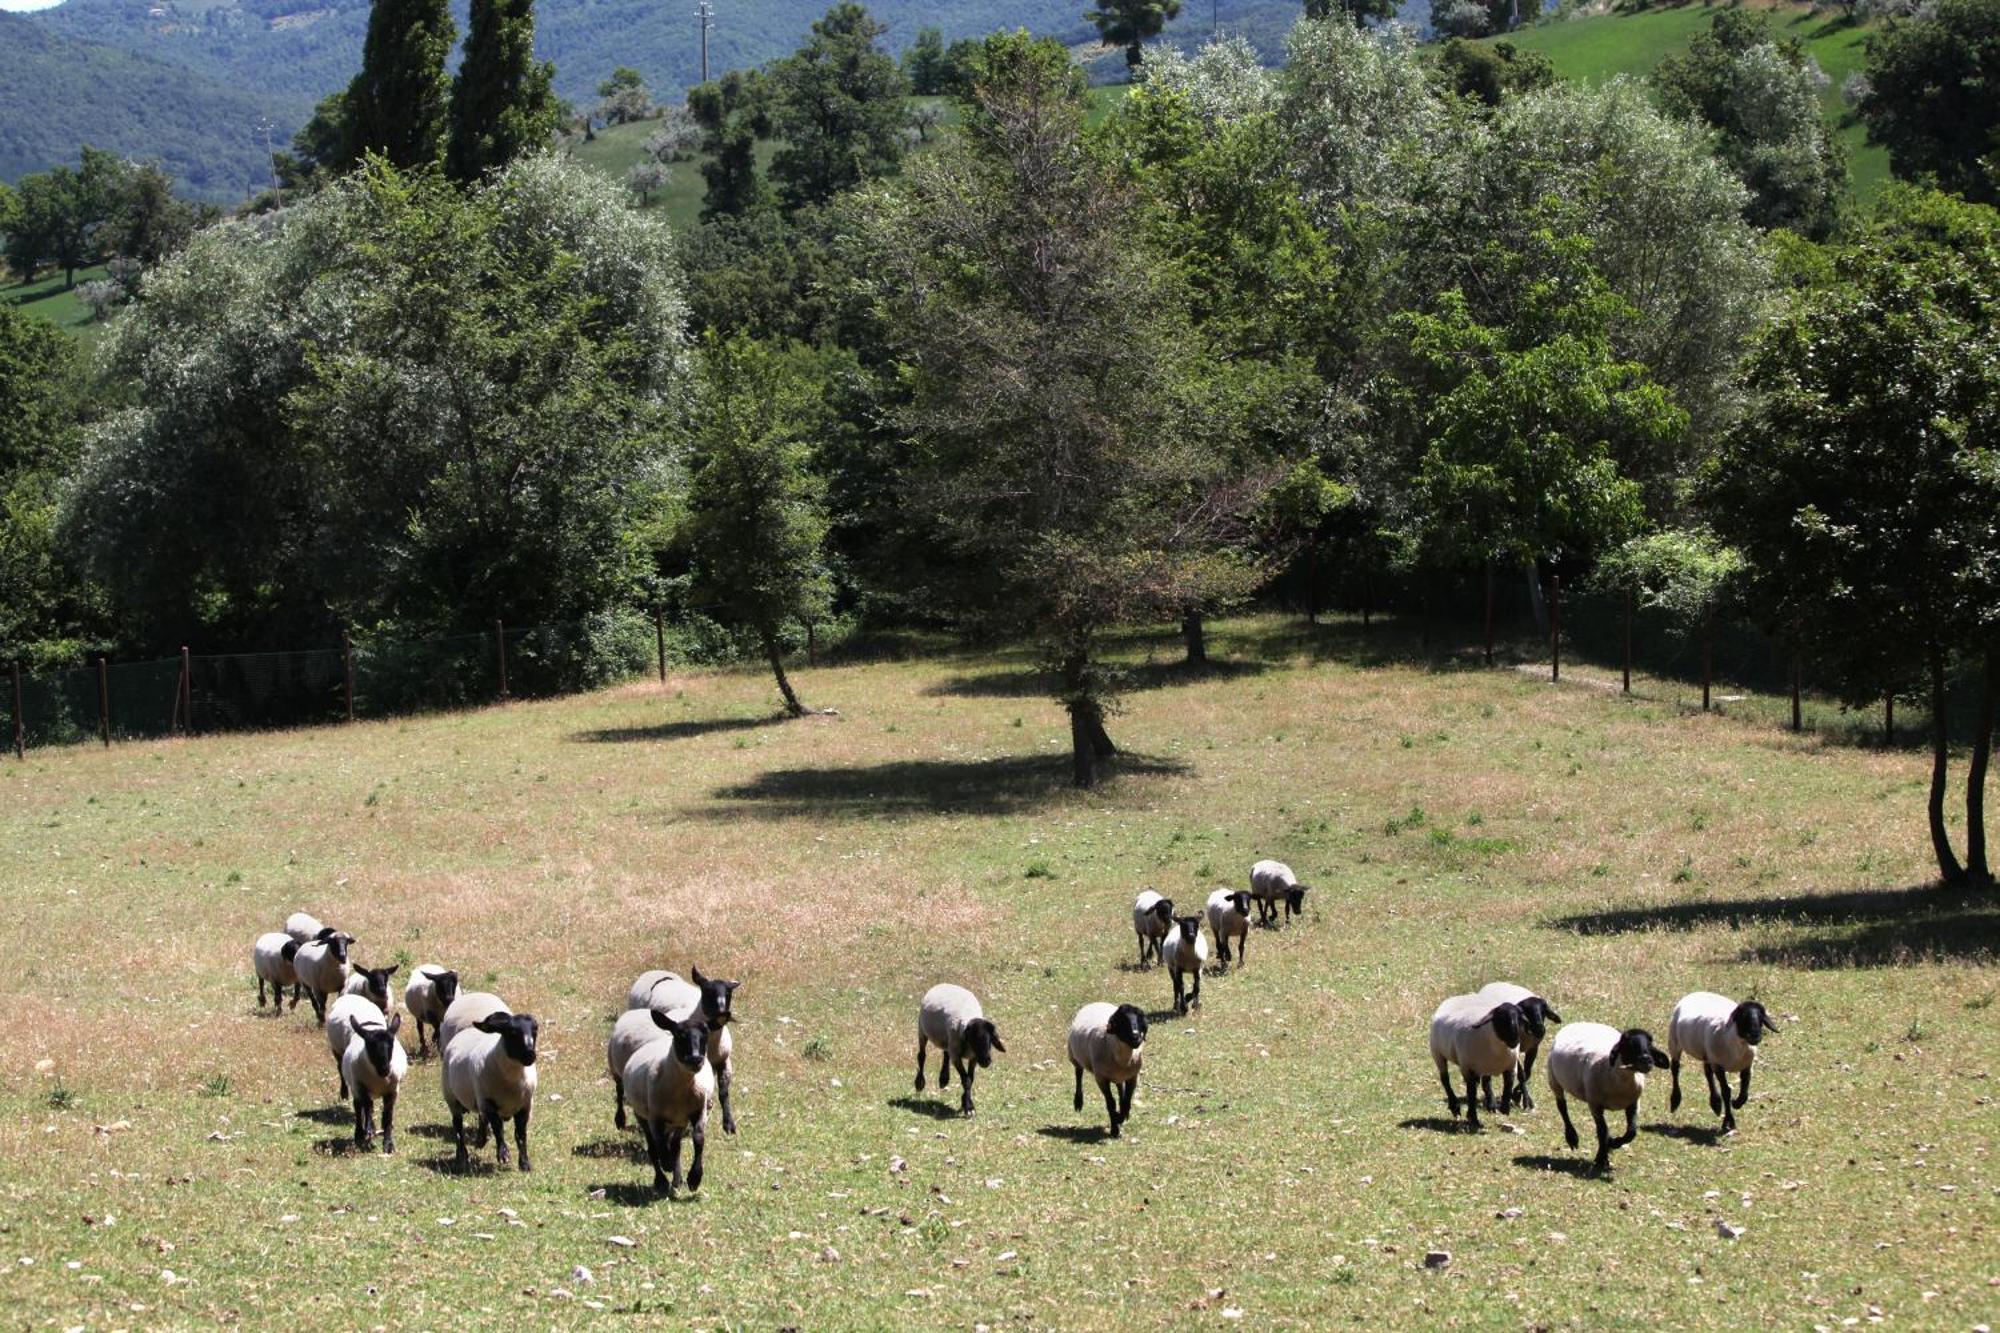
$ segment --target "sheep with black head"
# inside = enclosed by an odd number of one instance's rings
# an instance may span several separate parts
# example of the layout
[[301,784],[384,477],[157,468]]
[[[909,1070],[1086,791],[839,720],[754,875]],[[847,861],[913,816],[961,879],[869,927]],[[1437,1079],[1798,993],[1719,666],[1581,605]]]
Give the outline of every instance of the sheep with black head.
[[1138,966],[1142,969],[1159,958],[1162,944],[1172,927],[1174,904],[1172,900],[1154,890],[1148,889],[1138,893],[1133,910],[1133,924],[1139,950]]
[[381,1135],[384,1155],[395,1153],[393,1129],[397,1096],[409,1070],[408,1056],[397,1037],[403,1016],[398,1012],[385,1022],[370,1020],[356,1021],[341,1060],[343,1083],[352,1097],[356,1117],[355,1144],[364,1150],[372,1146],[375,1135],[374,1110],[378,1100],[381,1107]]
[[[1564,1126],[1566,1143],[1573,1149],[1579,1145],[1579,1136],[1569,1114],[1567,1099],[1574,1096],[1590,1107],[1597,1135],[1597,1154],[1591,1170],[1596,1174],[1608,1170],[1611,1150],[1632,1142],[1636,1135],[1636,1108],[1650,1072],[1668,1067],[1667,1057],[1657,1048],[1649,1032],[1635,1027],[1622,1031],[1602,1023],[1575,1023],[1564,1026],[1551,1043],[1546,1075]],[[1604,1112],[1623,1109],[1626,1127],[1622,1136],[1610,1137]]]
[[[1190,1008],[1200,1004],[1201,975],[1209,960],[1209,948],[1207,940],[1200,930],[1201,918],[1194,916],[1175,917],[1175,926],[1162,945],[1162,960],[1172,983],[1175,1013],[1185,1016]],[[1192,976],[1192,989],[1190,994],[1187,979]]]
[[[1723,1132],[1735,1132],[1734,1111],[1747,1104],[1753,1065],[1764,1033],[1779,1031],[1760,1002],[1753,999],[1738,1003],[1718,993],[1699,991],[1684,996],[1670,1014],[1668,1053],[1672,1077],[1670,1111],[1677,1111],[1681,1103],[1680,1070],[1683,1054],[1691,1054],[1701,1065],[1712,1111],[1722,1117]],[[1728,1074],[1740,1074],[1738,1092],[1732,1101],[1728,1086]]]
[[706,1120],[717,1093],[716,1077],[709,1058],[710,1029],[698,1014],[684,1022],[657,1008],[643,1011],[650,1022],[667,1035],[644,1044],[628,1061],[621,1079],[622,1102],[630,1106],[645,1135],[657,1191],[672,1194],[682,1186],[680,1155],[684,1138],[692,1139],[692,1159],[686,1180],[689,1190],[698,1190],[704,1175]]
[[734,1135],[737,1131],[732,1099],[734,1077],[732,1024],[733,1020],[733,995],[740,986],[740,981],[706,977],[698,967],[692,967],[691,982],[668,970],[643,972],[628,991],[628,1009],[655,1008],[684,1021],[699,1013],[709,1028],[708,1059],[715,1072],[724,1133]]
[[1430,1024],[1429,1045],[1452,1117],[1460,1115],[1459,1099],[1453,1087],[1448,1066],[1457,1065],[1465,1079],[1465,1114],[1468,1130],[1479,1131],[1478,1083],[1483,1077],[1500,1076],[1504,1082],[1499,1108],[1504,1115],[1516,1098],[1516,1083],[1521,1061],[1521,1037],[1524,1024],[1520,1008],[1509,1002],[1495,1002],[1477,993],[1450,997],[1439,1005]]
[[953,1069],[958,1071],[961,1089],[960,1114],[967,1116],[974,1114],[973,1083],[976,1069],[991,1067],[993,1054],[1007,1051],[992,1020],[985,1017],[979,1000],[966,988],[943,982],[927,990],[920,1003],[917,1030],[915,1091],[922,1092],[925,1087],[925,1065],[928,1044],[934,1043],[940,1048],[938,1088],[948,1088]]
[[[1545,999],[1524,987],[1508,982],[1492,982],[1481,988],[1476,994],[1495,1003],[1512,1002],[1521,1010],[1522,1028],[1520,1045],[1521,1064],[1514,1097],[1515,1104],[1523,1109],[1534,1109],[1528,1082],[1541,1044],[1546,1037],[1549,1024],[1562,1022],[1561,1017]],[[1485,1110],[1496,1110],[1491,1075],[1481,1079]]]
[[1144,1012],[1135,1005],[1093,1002],[1078,1009],[1067,1034],[1067,1055],[1075,1070],[1074,1110],[1083,1110],[1083,1077],[1087,1070],[1102,1092],[1110,1120],[1109,1137],[1120,1138],[1122,1124],[1130,1118],[1132,1101],[1142,1067],[1147,1024]]
[[1251,916],[1249,891],[1218,888],[1210,894],[1205,907],[1205,912],[1210,930],[1214,937],[1221,963],[1232,962],[1231,941],[1236,943],[1235,962],[1239,967],[1244,963]]
[[470,1163],[463,1118],[469,1113],[476,1117],[475,1147],[483,1147],[489,1130],[494,1135],[496,1160],[503,1167],[509,1162],[503,1121],[512,1118],[521,1172],[529,1171],[528,1131],[538,1079],[536,1066],[539,1026],[533,1015],[512,1013],[498,996],[481,992],[460,993],[447,1011],[441,1030],[443,1052],[442,1086],[457,1145],[455,1164],[462,1169]]

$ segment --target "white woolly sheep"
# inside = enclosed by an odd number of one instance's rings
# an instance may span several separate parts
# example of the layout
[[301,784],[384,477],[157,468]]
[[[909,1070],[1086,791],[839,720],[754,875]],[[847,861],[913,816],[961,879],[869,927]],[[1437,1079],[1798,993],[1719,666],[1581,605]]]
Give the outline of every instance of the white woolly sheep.
[[1082,1081],[1087,1069],[1104,1097],[1110,1120],[1109,1137],[1120,1138],[1122,1124],[1128,1119],[1141,1068],[1148,1024],[1144,1012],[1135,1005],[1092,1002],[1077,1010],[1067,1034],[1067,1053],[1075,1071],[1074,1110],[1083,1110]]
[[[364,995],[344,994],[333,999],[327,1008],[324,1032],[326,1042],[338,1073],[342,1070],[343,1060],[355,1031],[366,1024],[385,1025],[388,1021],[382,1009]],[[348,1097],[350,1089],[342,1072],[339,1094],[343,1100]]]
[[1260,924],[1276,924],[1278,917],[1278,904],[1282,902],[1286,920],[1296,914],[1302,914],[1303,897],[1310,889],[1299,882],[1294,872],[1287,864],[1271,859],[1256,861],[1250,872],[1250,896],[1258,902]]
[[1240,967],[1244,962],[1250,923],[1250,896],[1247,891],[1218,888],[1209,895],[1205,909],[1208,925],[1214,937],[1220,960],[1225,963],[1232,961],[1231,940],[1236,942],[1235,964]]
[[[1511,1002],[1521,1010],[1522,1026],[1520,1045],[1522,1061],[1515,1093],[1515,1104],[1524,1109],[1534,1109],[1529,1084],[1536,1057],[1550,1023],[1561,1023],[1561,1017],[1545,999],[1524,987],[1508,982],[1492,982],[1481,988],[1477,995],[1494,1003]],[[1485,1109],[1495,1110],[1491,1076],[1481,1079]]]
[[495,1138],[496,1162],[506,1166],[508,1157],[503,1121],[512,1117],[519,1154],[519,1170],[529,1172],[528,1129],[538,1077],[535,1065],[538,1024],[531,1015],[511,1013],[496,994],[472,992],[459,995],[448,1009],[440,1031],[443,1048],[442,1084],[446,1104],[452,1115],[457,1151],[454,1165],[463,1170],[470,1162],[463,1118],[470,1112],[478,1118],[474,1146],[483,1148],[489,1129]]
[[696,967],[691,969],[692,983],[672,971],[654,970],[641,974],[628,991],[628,1009],[654,1008],[685,1022],[698,1010],[709,1028],[708,1057],[717,1077],[724,1132],[732,1135],[737,1132],[731,1095],[733,1086],[733,995],[740,981],[708,978]]
[[[1563,1122],[1566,1142],[1574,1150],[1580,1139],[1568,1112],[1567,1097],[1576,1097],[1590,1107],[1599,1143],[1592,1174],[1608,1170],[1610,1151],[1631,1142],[1636,1137],[1636,1108],[1650,1071],[1669,1067],[1647,1031],[1633,1027],[1622,1032],[1605,1024],[1588,1022],[1565,1025],[1552,1041],[1546,1075]],[[1616,1139],[1610,1137],[1605,1119],[1605,1110],[1625,1110],[1626,1131]]]
[[266,933],[258,937],[253,946],[252,960],[259,987],[259,1010],[264,1006],[267,984],[274,1012],[282,1013],[284,1006],[284,991],[288,986],[292,991],[292,1004],[295,1009],[301,989],[291,960],[297,946],[288,934],[280,931]]
[[[1202,973],[1209,959],[1209,944],[1200,931],[1200,918],[1196,916],[1175,917],[1175,927],[1162,945],[1162,960],[1171,980],[1176,1014],[1185,1015],[1191,1007],[1200,1004],[1200,989]],[[1190,974],[1193,978],[1191,994],[1187,988],[1187,978]]]
[[341,1063],[343,1083],[352,1095],[356,1118],[355,1142],[358,1148],[367,1149],[374,1139],[374,1106],[377,1099],[381,1102],[383,1150],[386,1155],[395,1153],[393,1130],[396,1099],[408,1072],[408,1057],[397,1036],[402,1021],[399,1013],[385,1023],[357,1022]]
[[[1722,1115],[1725,1133],[1736,1129],[1734,1111],[1747,1104],[1753,1063],[1764,1032],[1777,1032],[1762,1004],[1752,999],[1739,1004],[1718,993],[1699,991],[1683,996],[1670,1016],[1668,1052],[1672,1078],[1670,1113],[1681,1105],[1680,1068],[1684,1052],[1701,1063],[1712,1112]],[[1740,1073],[1739,1093],[1732,1102],[1726,1080],[1729,1073]]]
[[646,1137],[656,1191],[672,1194],[681,1186],[680,1152],[684,1135],[692,1138],[693,1152],[686,1183],[691,1191],[698,1190],[703,1177],[706,1125],[710,1105],[716,1098],[716,1077],[707,1051],[709,1028],[699,1016],[684,1023],[655,1008],[634,1012],[670,1035],[644,1044],[628,1061],[620,1083],[622,1101],[629,1103]]
[[934,1043],[940,1047],[938,1087],[948,1088],[952,1071],[956,1067],[961,1081],[961,1115],[970,1116],[975,1110],[972,1092],[975,1068],[991,1068],[993,1052],[1006,1053],[994,1023],[984,1016],[981,1004],[971,991],[957,985],[941,983],[927,990],[920,1003],[917,1028],[915,1091],[924,1091],[927,1044]]
[[427,1054],[425,1043],[425,1025],[429,1025],[433,1036],[440,1035],[443,1017],[457,994],[458,974],[433,964],[421,964],[414,969],[404,991],[404,1004],[415,1022],[419,1038],[419,1057]]
[[624,1072],[633,1056],[647,1044],[664,1039],[664,1033],[651,1017],[657,1010],[641,1008],[625,1010],[616,1020],[607,1042],[606,1067],[614,1087],[615,1105],[614,1126],[622,1131],[628,1125],[622,1083]]
[[1452,996],[1439,1005],[1430,1023],[1429,1047],[1454,1120],[1460,1115],[1459,1100],[1454,1091],[1447,1065],[1457,1065],[1465,1077],[1465,1112],[1468,1129],[1479,1130],[1478,1080],[1498,1074],[1504,1080],[1499,1109],[1504,1115],[1514,1102],[1523,1022],[1520,1008],[1509,1002],[1494,1002],[1478,994]]
[[389,984],[391,976],[400,969],[400,964],[393,964],[387,967],[370,969],[354,966],[343,987],[343,994],[364,996],[382,1010],[385,1016],[393,1010],[394,1004]]
[[312,1003],[317,1023],[324,1023],[327,1004],[330,998],[343,993],[349,973],[349,947],[353,942],[352,937],[331,928],[323,928],[314,939],[297,947],[291,958],[294,971]]
[[1138,939],[1139,954],[1138,965],[1143,969],[1150,961],[1159,960],[1162,943],[1172,928],[1174,901],[1149,888],[1138,893],[1133,911],[1133,926]]
[[291,914],[285,922],[284,931],[295,943],[304,944],[318,937],[325,928],[324,924],[309,913],[299,911]]

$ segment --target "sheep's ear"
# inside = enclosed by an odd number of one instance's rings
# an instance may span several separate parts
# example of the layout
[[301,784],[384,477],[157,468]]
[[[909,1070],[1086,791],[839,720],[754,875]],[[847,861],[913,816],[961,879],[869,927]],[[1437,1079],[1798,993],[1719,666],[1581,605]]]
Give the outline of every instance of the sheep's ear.
[[1005,1053],[1006,1049],[998,1033],[994,1030],[991,1037],[993,1049],[998,1052]]
[[500,1034],[507,1030],[506,1020],[511,1016],[504,1013],[495,1013],[487,1016],[477,1021],[473,1026],[478,1030],[491,1034]]
[[1779,1028],[1770,1019],[1767,1012],[1762,1012],[1760,1015],[1762,1029],[1767,1032],[1778,1032]]
[[392,976],[399,970],[400,964],[393,964],[381,970],[385,981],[388,977]]
[[652,1020],[657,1027],[671,1032],[677,1029],[676,1021],[659,1009],[649,1009]]
[[732,994],[742,983],[738,980],[729,980],[722,983],[728,992]]
[[387,1031],[392,1035],[399,1033],[402,1022],[402,1012],[398,1012],[390,1017],[387,1027]]
[[698,967],[691,967],[691,977],[693,984],[699,987],[704,987],[708,984],[708,980],[702,973]]
[[1544,1002],[1544,1006],[1546,1021],[1560,1023],[1564,1021],[1559,1013],[1558,1013]]
[[1666,1055],[1655,1047],[1650,1050],[1652,1064],[1655,1069],[1664,1070],[1670,1068],[1670,1063]]
[[298,941],[288,941],[281,949],[281,957],[288,962],[293,961],[300,946]]

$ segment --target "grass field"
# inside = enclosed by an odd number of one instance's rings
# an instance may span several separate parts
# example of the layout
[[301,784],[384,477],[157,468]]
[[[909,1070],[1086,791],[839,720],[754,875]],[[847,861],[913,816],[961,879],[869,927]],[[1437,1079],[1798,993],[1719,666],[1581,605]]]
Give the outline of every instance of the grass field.
[[[1920,754],[1849,747],[1592,688],[1549,685],[1525,671],[1421,670],[1382,651],[1389,631],[1250,619],[1221,627],[1216,670],[1186,675],[1168,633],[1127,640],[1136,685],[1112,731],[1132,755],[1112,784],[1086,794],[1062,786],[1066,730],[1019,653],[938,653],[798,671],[806,701],[840,715],[776,723],[760,672],[679,673],[578,698],[339,729],[50,751],[0,763],[0,952],[0,1231],[13,1319],[38,1326],[570,1326],[618,1310],[690,1327],[1127,1326],[1735,1327],[1869,1324],[1962,1330],[2000,1315],[2000,1118],[1991,1063],[2000,903],[1927,891]],[[395,1158],[353,1154],[328,1056],[306,1013],[254,1014],[249,943],[301,906],[355,933],[361,961],[442,961],[543,1021],[534,1172],[454,1174],[434,1063],[412,1069]],[[1503,974],[1541,988],[1567,1017],[1664,1028],[1673,1000],[1697,986],[1762,997],[1777,1020],[1738,1136],[1718,1141],[1701,1096],[1670,1118],[1661,1075],[1607,1180],[1565,1146],[1550,1102],[1464,1135],[1446,1121],[1423,1035],[1437,999]],[[614,1133],[602,1041],[637,971],[692,963],[737,979],[738,1137],[714,1134],[699,1198],[654,1202],[634,1134]],[[1285,857],[1315,886],[1302,923],[1253,935],[1247,968],[1210,978],[1192,1019],[1171,1018],[1165,977],[1132,970],[1131,897],[1151,884],[1190,904],[1264,854]],[[975,987],[1007,1041],[968,1122],[911,1090],[914,1000],[940,978]],[[1133,1122],[1120,1142],[1100,1139],[1101,1106],[1073,1112],[1062,1036],[1073,1009],[1094,998],[1130,999],[1157,1013]]]
[[[0,288],[0,301],[9,301],[23,311],[51,321],[87,342],[96,341],[105,326],[92,320],[89,310],[66,283],[65,275],[59,271],[52,274],[45,274],[32,284],[11,280]],[[106,277],[105,268],[98,266],[78,271],[76,277],[77,285]]]
[[[1593,15],[1531,27],[1499,39],[1548,54],[1558,73],[1569,80],[1600,81],[1621,74],[1639,76],[1649,73],[1664,59],[1685,50],[1691,37],[1708,29],[1716,7],[1692,3],[1643,11]],[[1800,5],[1768,5],[1778,34],[1800,40],[1831,80],[1821,94],[1822,105],[1848,151],[1853,190],[1857,199],[1870,200],[1889,179],[1886,149],[1867,145],[1865,130],[1841,96],[1842,81],[1864,66],[1868,27]]]

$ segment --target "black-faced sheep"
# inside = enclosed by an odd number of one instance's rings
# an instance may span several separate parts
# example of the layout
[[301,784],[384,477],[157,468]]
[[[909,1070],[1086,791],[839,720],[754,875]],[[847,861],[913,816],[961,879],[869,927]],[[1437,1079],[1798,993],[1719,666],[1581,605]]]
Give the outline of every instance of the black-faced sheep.
[[[1681,998],[1670,1016],[1668,1051],[1672,1077],[1670,1111],[1677,1111],[1681,1102],[1680,1069],[1683,1054],[1690,1054],[1701,1063],[1712,1112],[1722,1115],[1725,1133],[1736,1129],[1734,1111],[1747,1104],[1754,1061],[1764,1032],[1777,1032],[1762,1004],[1752,999],[1739,1004],[1718,993],[1698,991]],[[1730,1098],[1727,1077],[1731,1072],[1741,1075],[1736,1099]]]
[[[1580,1139],[1568,1112],[1567,1097],[1576,1097],[1590,1107],[1599,1143],[1592,1171],[1598,1174],[1608,1169],[1611,1150],[1631,1142],[1636,1137],[1636,1108],[1651,1070],[1668,1068],[1668,1061],[1645,1030],[1635,1028],[1622,1031],[1602,1023],[1576,1023],[1565,1025],[1552,1041],[1546,1075],[1563,1122],[1566,1142],[1574,1150]],[[1626,1132],[1614,1139],[1609,1135],[1604,1112],[1623,1109],[1626,1115]]]
[[1098,1002],[1083,1005],[1073,1018],[1067,1034],[1067,1053],[1075,1071],[1074,1109],[1083,1109],[1082,1081],[1087,1069],[1104,1097],[1110,1121],[1110,1137],[1120,1137],[1122,1124],[1129,1119],[1132,1101],[1143,1062],[1143,1050],[1148,1026],[1144,1012],[1135,1005]]
[[981,1004],[969,989],[946,983],[928,989],[920,1002],[917,1030],[915,1091],[922,1092],[925,1087],[925,1065],[928,1042],[940,1047],[938,1087],[948,1088],[952,1070],[956,1067],[961,1081],[961,1114],[969,1116],[975,1112],[972,1089],[975,1069],[991,1067],[993,1052],[1006,1053],[995,1024],[984,1016]]

